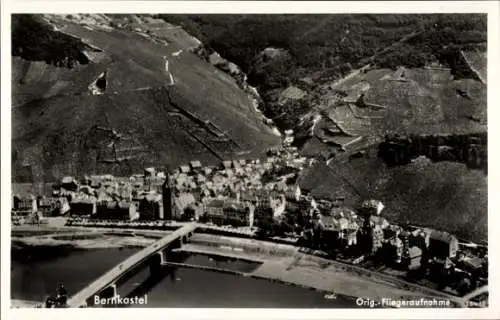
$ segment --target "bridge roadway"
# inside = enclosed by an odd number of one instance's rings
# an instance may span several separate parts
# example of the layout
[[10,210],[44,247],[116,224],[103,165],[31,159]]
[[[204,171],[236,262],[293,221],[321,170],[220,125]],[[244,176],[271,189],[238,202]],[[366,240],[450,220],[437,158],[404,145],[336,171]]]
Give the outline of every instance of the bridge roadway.
[[[97,295],[99,295],[106,289],[114,286],[114,294],[116,294],[116,283],[125,275],[144,263],[152,256],[159,253],[163,255],[166,248],[176,241],[185,242],[183,239],[192,235],[197,227],[197,223],[189,223],[178,229],[146,248],[128,258],[116,266],[94,281],[89,285],[68,299],[68,307],[82,307],[87,305],[87,301]],[[163,257],[161,263],[165,263]]]

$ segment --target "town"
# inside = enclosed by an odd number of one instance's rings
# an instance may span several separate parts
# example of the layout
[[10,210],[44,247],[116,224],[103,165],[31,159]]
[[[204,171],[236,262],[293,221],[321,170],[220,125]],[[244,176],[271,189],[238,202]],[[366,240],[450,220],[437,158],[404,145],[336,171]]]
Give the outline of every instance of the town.
[[[367,199],[357,208],[348,208],[334,201],[313,198],[307,190],[301,190],[296,181],[300,172],[313,161],[299,155],[296,148],[292,146],[294,132],[288,131],[281,147],[269,151],[266,159],[224,161],[217,167],[204,165],[199,161],[193,161],[172,171],[146,167],[143,173],[125,177],[116,177],[109,175],[90,175],[79,180],[72,177],[65,177],[53,188],[51,197],[35,196],[23,198],[14,194],[12,216],[13,225],[28,224],[43,225],[46,217],[67,216],[66,226],[163,229],[172,229],[188,221],[196,221],[206,226],[208,232],[226,234],[294,244],[312,252],[342,262],[387,274],[455,295],[462,296],[487,285],[488,273],[487,246],[461,241],[449,233],[424,227],[414,226],[409,223],[402,225],[393,224],[384,217],[384,204],[379,200]],[[481,301],[488,297],[479,295]]]

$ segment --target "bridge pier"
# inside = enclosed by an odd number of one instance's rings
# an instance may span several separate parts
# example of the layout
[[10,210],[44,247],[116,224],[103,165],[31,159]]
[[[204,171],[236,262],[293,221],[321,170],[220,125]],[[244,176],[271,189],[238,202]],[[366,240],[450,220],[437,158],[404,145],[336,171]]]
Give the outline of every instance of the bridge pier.
[[184,242],[184,240],[185,236],[181,236],[172,242],[170,246],[170,249],[181,249]]
[[150,274],[154,275],[159,273],[164,265],[168,264],[167,263],[166,250],[162,250],[156,253],[150,258],[149,263]]
[[163,250],[158,252],[155,254],[159,256],[160,263],[158,264],[162,265],[165,265],[167,262],[166,251]]
[[181,242],[181,246],[182,244],[186,244],[191,240],[189,239],[193,236],[193,232],[188,232],[186,235],[182,236]]

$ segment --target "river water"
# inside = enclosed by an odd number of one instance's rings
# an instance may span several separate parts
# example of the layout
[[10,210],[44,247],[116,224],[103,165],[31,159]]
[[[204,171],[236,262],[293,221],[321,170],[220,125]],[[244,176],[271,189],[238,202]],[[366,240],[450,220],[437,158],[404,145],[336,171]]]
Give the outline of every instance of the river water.
[[[325,293],[302,287],[267,280],[211,271],[187,268],[169,268],[153,279],[147,267],[131,279],[119,287],[119,294],[142,297],[147,293],[147,305],[134,305],[134,307],[194,307],[213,308],[235,307],[250,308],[254,307],[271,308],[343,308],[354,307],[354,302],[347,298],[325,299]],[[79,250],[67,248],[52,249],[36,247],[29,249],[12,250],[11,279],[11,299],[44,301],[47,296],[54,294],[59,283],[63,282],[70,295],[83,288],[102,274],[139,250],[135,248]],[[196,265],[206,265],[245,272],[250,272],[259,266],[255,263],[238,260],[238,261],[198,255],[183,256],[183,262]]]

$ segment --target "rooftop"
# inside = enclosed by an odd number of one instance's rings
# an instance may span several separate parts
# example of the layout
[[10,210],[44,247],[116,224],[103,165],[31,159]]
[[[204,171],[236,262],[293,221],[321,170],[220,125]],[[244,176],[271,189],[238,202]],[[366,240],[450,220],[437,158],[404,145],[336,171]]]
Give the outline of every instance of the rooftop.
[[195,161],[191,161],[190,164],[192,168],[201,168],[202,166],[200,161],[196,160]]
[[432,230],[430,234],[430,239],[432,240],[436,240],[448,243],[454,242],[458,242],[457,238],[449,233],[444,231],[434,230]]

